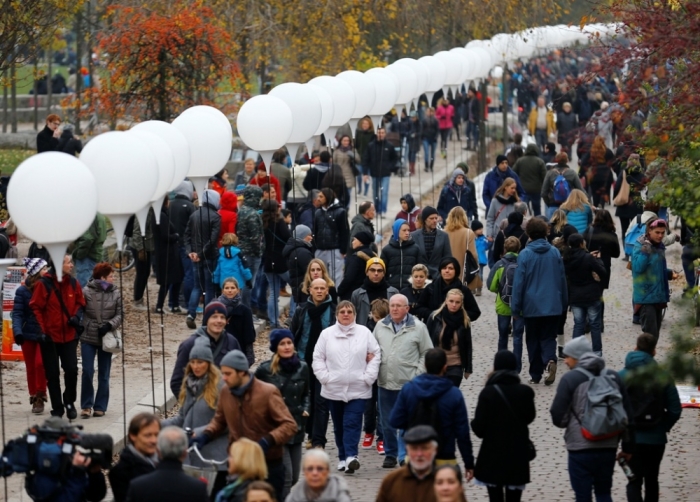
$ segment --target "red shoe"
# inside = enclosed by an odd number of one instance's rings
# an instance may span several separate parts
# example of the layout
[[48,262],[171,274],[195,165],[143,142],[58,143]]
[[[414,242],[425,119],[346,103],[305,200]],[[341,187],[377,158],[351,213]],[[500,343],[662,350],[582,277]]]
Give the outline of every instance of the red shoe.
[[379,455],[385,455],[384,444],[384,442],[382,441],[377,441],[377,451]]
[[362,445],[362,449],[371,449],[373,444],[374,438],[374,434],[366,433],[363,440]]

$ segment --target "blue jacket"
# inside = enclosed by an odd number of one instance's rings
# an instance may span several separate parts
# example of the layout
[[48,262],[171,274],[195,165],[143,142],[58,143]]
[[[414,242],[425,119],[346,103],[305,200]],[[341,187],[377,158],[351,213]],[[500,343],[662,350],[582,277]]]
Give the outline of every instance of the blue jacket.
[[[227,278],[234,277],[238,282],[240,290],[244,287],[246,282],[252,279],[252,274],[250,270],[244,267],[240,257],[241,252],[239,248],[234,246],[222,246],[219,250],[219,258],[212,278],[213,282],[223,288],[224,282]],[[231,258],[226,257],[226,252],[229,248]]]
[[509,166],[505,172],[501,172],[496,165],[485,177],[483,183],[482,195],[487,214],[490,206],[491,202],[495,195],[498,188],[502,185],[506,178],[512,178],[516,181],[518,193],[521,199],[526,196],[526,194],[520,182],[519,177]]
[[[469,219],[475,218],[477,214],[477,209],[475,189],[474,183],[467,179],[462,169],[458,168],[454,170],[449,182],[444,187],[441,192],[438,203],[437,209],[441,217],[446,220],[449,213],[453,208],[459,206],[463,208]],[[457,185],[454,181],[457,175],[461,175],[466,180],[462,186]]]
[[488,260],[487,253],[491,245],[485,235],[477,236],[475,243],[477,251],[478,257],[478,261],[480,265],[488,265]]
[[463,395],[452,383],[449,379],[441,376],[428,374],[420,374],[404,385],[400,391],[390,417],[391,426],[398,429],[407,429],[420,400],[427,399],[436,399],[440,419],[441,431],[444,441],[438,448],[437,459],[455,459],[455,439],[467,469],[472,469],[474,465],[468,415]]
[[[647,444],[665,444],[667,441],[667,434],[680,418],[682,409],[677,389],[674,384],[668,384],[664,389],[664,406],[665,410],[664,417],[659,424],[652,428],[643,430],[635,429],[635,435],[636,443]],[[656,360],[650,354],[640,351],[630,351],[625,358],[625,368],[618,373],[624,383],[629,378],[634,371],[644,366],[650,365],[657,366]]]
[[584,205],[584,210],[569,211],[565,211],[567,215],[567,222],[576,228],[578,233],[583,235],[593,220],[593,215],[591,207],[588,205]]
[[511,308],[513,315],[526,317],[559,316],[564,312],[568,304],[568,294],[564,266],[559,251],[544,239],[538,239],[529,243],[518,255],[518,265],[514,276],[511,303]]
[[29,305],[32,295],[32,291],[22,284],[16,289],[12,314],[12,327],[14,335],[22,335],[26,341],[40,342],[42,338],[42,331],[33,311]]
[[670,296],[668,280],[673,271],[667,268],[665,256],[665,248],[664,244],[644,246],[645,235],[641,235],[634,246],[631,262],[632,266],[633,288],[633,304],[649,304],[666,303],[670,300]]

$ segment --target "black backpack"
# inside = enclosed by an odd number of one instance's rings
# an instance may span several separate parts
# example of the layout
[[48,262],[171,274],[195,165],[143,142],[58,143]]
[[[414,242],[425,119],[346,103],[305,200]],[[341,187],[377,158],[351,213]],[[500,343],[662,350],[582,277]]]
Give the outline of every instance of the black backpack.
[[627,385],[627,392],[630,399],[634,419],[635,429],[644,430],[653,428],[661,422],[665,414],[664,395],[664,387],[657,385],[651,388],[633,383]]
[[437,404],[438,398],[434,398],[432,399],[419,399],[416,407],[410,419],[406,430],[419,425],[427,425],[432,427],[438,434],[438,442],[439,446],[443,446],[442,435],[442,430],[440,417]]

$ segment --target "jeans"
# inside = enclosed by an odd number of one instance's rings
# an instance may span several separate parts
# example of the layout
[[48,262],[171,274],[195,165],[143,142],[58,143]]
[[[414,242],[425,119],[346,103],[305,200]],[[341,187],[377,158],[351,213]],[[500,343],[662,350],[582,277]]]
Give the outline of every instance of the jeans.
[[532,214],[535,216],[541,216],[541,197],[540,193],[527,193],[523,200],[523,201],[527,203],[531,203],[532,209]]
[[[363,182],[363,172],[364,174],[363,166],[359,164],[356,164],[357,170],[361,174],[357,176],[357,195],[359,196],[363,194],[366,196],[369,190],[369,182]],[[363,189],[363,184],[364,186],[364,192]]]
[[[72,405],[76,402],[78,369],[77,364],[77,339],[64,343],[56,343],[48,337],[41,345],[41,352],[46,375],[50,401],[52,408],[51,415],[60,417],[64,415],[64,404]],[[61,395],[59,360],[64,373],[64,391]]]
[[466,127],[467,145],[472,148],[476,149],[479,142],[479,125],[477,122],[473,122],[468,120],[466,123]]
[[340,249],[331,249],[327,250],[315,250],[315,257],[323,261],[326,266],[329,275],[336,285],[338,285],[342,282],[344,274],[344,260],[342,257]]
[[[629,462],[630,467],[636,476],[634,481],[629,481],[626,488],[628,502],[659,502],[659,484],[658,480],[660,465],[665,449],[665,444],[643,444],[637,443],[635,453]],[[644,485],[644,499],[642,496],[642,488]]]
[[432,141],[427,139],[423,139],[424,161],[426,171],[428,168],[432,169],[434,164],[435,156],[437,148],[437,141],[435,140]]
[[555,316],[548,316],[524,318],[525,329],[526,333],[526,342],[530,367],[529,368],[529,373],[533,381],[539,382],[541,378],[545,368],[549,361],[557,362],[556,347],[556,333],[560,315]]
[[522,366],[523,334],[525,327],[524,319],[522,317],[514,318],[513,317],[498,314],[497,316],[499,337],[498,342],[498,350],[507,350],[508,348],[509,329],[512,318],[513,352],[517,361],[517,372],[520,373]]
[[382,428],[384,435],[384,444],[386,457],[392,457],[400,461],[405,459],[406,455],[405,443],[402,438],[402,432],[394,428],[389,424],[389,419],[393,408],[399,395],[399,391],[390,390],[378,387],[378,399],[382,424]]
[[576,502],[592,502],[592,489],[595,493],[596,502],[612,502],[611,492],[616,454],[615,449],[568,451],[568,467],[571,485],[574,492]]
[[663,309],[655,304],[644,304],[640,306],[640,319],[643,332],[649,333],[653,335],[658,339],[662,320]]
[[389,191],[390,176],[385,176],[383,177],[373,177],[372,182],[373,198],[376,210],[384,215],[387,211]]
[[329,420],[329,414],[328,401],[320,394],[322,386],[311,371],[309,392],[310,394],[310,415],[306,425],[306,431],[310,438],[313,447],[322,446],[324,449],[327,441],[326,436],[327,427]]
[[364,416],[364,424],[363,429],[366,434],[375,434],[376,430],[376,441],[383,441],[383,436],[380,411],[378,405],[378,388],[376,380],[372,387],[372,398],[367,400],[366,401]]
[[268,316],[270,321],[271,329],[279,328],[279,317],[280,313],[279,304],[279,293],[282,286],[282,281],[289,281],[288,271],[280,274],[265,272],[269,286],[269,293],[267,309]]
[[571,305],[572,312],[574,317],[573,338],[584,336],[586,324],[587,319],[590,325],[592,346],[594,352],[598,355],[602,355],[601,320],[602,322],[602,302],[599,300],[595,302],[587,304]]
[[38,342],[25,340],[21,347],[24,359],[26,371],[28,388],[31,397],[37,394],[46,395],[47,383],[41,353],[41,344]]
[[216,260],[201,260],[198,262],[194,262],[195,281],[194,282],[192,292],[189,299],[188,311],[188,315],[195,319],[200,297],[203,291],[205,295],[204,302],[204,306],[215,300],[215,286],[212,280],[212,274],[216,267]]
[[552,217],[554,213],[560,207],[556,206],[546,206],[546,209],[545,214],[547,218],[548,222]]
[[[82,367],[81,388],[81,408],[105,412],[107,409],[109,398],[109,385],[112,354],[101,349],[103,348],[85,342],[81,342]],[[97,393],[95,394],[93,386],[94,364],[96,355],[98,364],[98,380]]]
[[[261,263],[261,257],[245,257],[252,275],[253,281],[255,281],[257,273]],[[244,285],[239,285],[242,291],[242,301],[246,306],[251,307],[251,300],[252,290],[248,288]]]
[[89,281],[92,276],[93,270],[96,264],[96,262],[90,258],[87,257],[82,259],[75,259],[76,278],[79,283],[81,287],[85,287]]
[[284,444],[283,463],[285,470],[284,497],[288,495],[292,487],[298,482],[301,464],[302,450],[302,443],[292,444]]
[[[190,298],[193,287],[194,280],[193,271],[193,263],[187,254],[185,246],[180,246],[179,250],[181,263],[183,268],[183,280],[181,284],[181,292],[185,301],[184,309],[186,308]],[[170,288],[169,306],[172,310],[175,306],[180,306],[177,297],[180,295],[175,295],[175,300],[173,297],[173,284]],[[173,303],[177,300],[177,304]]]
[[251,306],[265,312],[267,311],[268,304],[267,299],[267,294],[268,282],[263,267],[260,267],[255,278],[251,301]]
[[540,151],[544,152],[546,145],[548,141],[547,129],[536,129],[535,134],[536,145],[540,148]]
[[338,451],[339,460],[344,460],[350,457],[354,457],[358,456],[358,447],[362,426],[362,420],[366,399],[355,399],[347,402],[332,400],[327,400],[333,421],[336,444]]

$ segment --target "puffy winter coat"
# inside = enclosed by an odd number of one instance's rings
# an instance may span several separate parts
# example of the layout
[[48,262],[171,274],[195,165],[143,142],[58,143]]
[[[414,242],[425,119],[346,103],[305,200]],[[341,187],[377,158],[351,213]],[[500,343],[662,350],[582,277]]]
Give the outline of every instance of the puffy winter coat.
[[234,246],[225,246],[219,249],[219,257],[213,274],[212,281],[216,284],[223,288],[224,282],[227,278],[233,277],[237,280],[240,290],[245,286],[246,282],[252,280],[252,274],[249,268],[245,267],[241,259],[241,252],[239,248]]
[[600,251],[600,256],[607,273],[605,278],[601,278],[601,287],[606,290],[609,286],[612,258],[618,258],[620,255],[620,242],[615,232],[602,229],[604,228],[591,226],[585,234],[583,235],[589,252]]
[[[47,274],[36,283],[33,290],[30,305],[41,328],[41,332],[48,336],[56,343],[66,343],[75,339],[75,329],[68,325],[69,318],[73,316],[81,317],[85,304],[85,300],[82,289],[75,278],[64,275],[60,284],[53,274]],[[57,294],[61,294],[68,316],[64,311],[58,299]]]
[[[176,194],[175,198],[170,201],[169,207],[171,223],[175,226],[176,231],[179,235],[178,246],[184,246],[184,236],[186,231],[190,216],[197,210],[191,201],[191,197],[184,194]],[[187,188],[182,186],[181,190],[185,190]],[[191,190],[187,192],[191,194]]]
[[385,276],[390,285],[400,289],[409,284],[408,280],[411,276],[413,266],[420,262],[420,250],[414,240],[400,241],[398,238],[398,230],[405,220],[397,220],[394,224],[393,236],[388,245],[382,247],[381,258],[385,264],[386,273]]
[[348,252],[349,254],[353,251],[351,246],[352,238],[360,232],[365,231],[369,233],[374,236],[375,234],[375,229],[372,220],[367,218],[361,214],[357,214],[352,218],[351,223]]
[[665,255],[665,247],[664,243],[648,245],[644,244],[645,236],[641,235],[635,244],[631,260],[633,283],[633,304],[653,304],[666,303],[670,301],[669,281],[673,271],[667,267]]
[[32,291],[22,284],[15,290],[15,294],[12,315],[12,328],[14,336],[21,335],[26,341],[39,342],[42,338],[42,330],[33,311],[30,306],[30,302],[32,297]]
[[462,284],[461,280],[457,278],[447,285],[441,277],[439,277],[426,287],[424,292],[419,300],[417,309],[419,316],[427,321],[430,315],[441,306],[445,299],[448,291],[452,289],[459,289],[464,296],[463,307],[467,313],[471,321],[476,321],[480,316],[481,312],[479,306],[472,293],[466,285]]
[[[478,210],[476,203],[476,191],[474,183],[466,179],[466,175],[462,169],[456,168],[453,172],[449,182],[443,188],[440,195],[437,207],[438,212],[445,221],[449,213],[453,208],[458,206],[463,208],[470,219],[475,218]],[[455,184],[455,178],[459,175],[463,176],[465,181],[462,186]]]
[[113,329],[119,328],[122,323],[122,303],[121,296],[118,289],[111,283],[106,290],[95,280],[91,279],[83,289],[83,293],[86,304],[85,311],[83,317],[83,325],[85,330],[81,337],[81,341],[96,346],[102,346],[102,341],[98,331],[100,326],[105,323],[110,323]]
[[593,213],[591,207],[587,204],[585,204],[583,209],[571,211],[566,210],[568,224],[574,226],[577,230],[577,232],[583,235],[586,231],[593,220]]
[[[321,396],[330,400],[347,402],[357,399],[368,399],[372,397],[372,386],[377,379],[381,358],[380,349],[377,341],[372,334],[365,326],[355,323],[349,326],[342,326],[338,322],[322,331],[314,349],[312,368],[315,376],[322,385]],[[374,354],[373,358],[367,363],[367,354]]]
[[442,105],[438,106],[435,111],[435,116],[438,121],[439,127],[440,130],[447,129],[451,129],[453,126],[454,108],[451,104],[446,106]]
[[219,240],[219,247],[221,244],[221,240],[226,233],[236,233],[237,216],[237,195],[233,192],[224,192],[220,199],[220,208],[218,212],[221,217],[221,226]]
[[187,253],[197,253],[200,259],[215,260],[217,255],[221,223],[221,218],[214,206],[208,203],[204,203],[196,212],[191,215],[189,219],[184,241]]
[[297,304],[301,303],[300,289],[304,279],[309,264],[314,256],[312,244],[300,239],[291,236],[282,250],[282,254],[287,263],[289,277],[289,281],[295,300]]
[[287,443],[291,445],[300,443],[304,440],[305,428],[307,417],[302,416],[304,412],[310,413],[310,373],[309,368],[306,362],[300,360],[300,366],[292,372],[285,371],[280,365],[278,372],[273,374],[271,368],[272,360],[268,360],[260,364],[255,373],[256,378],[264,382],[269,383],[278,388],[287,407],[297,424],[297,432],[293,438]]
[[343,254],[348,248],[350,240],[350,234],[346,211],[339,203],[334,202],[327,208],[318,208],[315,213],[314,218],[314,237],[316,249],[321,250],[325,250],[340,249]]

